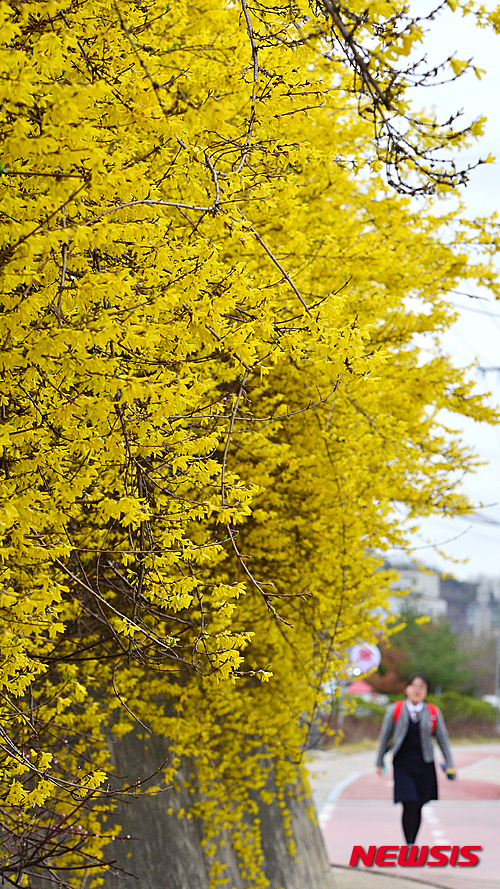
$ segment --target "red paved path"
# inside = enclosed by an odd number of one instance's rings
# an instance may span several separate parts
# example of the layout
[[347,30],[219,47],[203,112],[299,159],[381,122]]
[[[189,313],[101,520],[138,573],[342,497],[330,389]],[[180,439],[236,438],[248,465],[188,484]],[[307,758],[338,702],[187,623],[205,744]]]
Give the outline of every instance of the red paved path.
[[[500,753],[486,756],[481,751],[465,752],[455,748],[455,759],[460,779],[451,783],[438,768],[439,791],[440,799],[425,806],[422,826],[418,838],[419,845],[482,845],[479,864],[474,867],[386,867],[383,872],[461,889],[500,887],[500,783],[476,780],[471,770],[471,778],[467,777],[467,767],[481,760],[485,763],[483,772],[489,772],[488,762],[500,757]],[[352,845],[362,845],[365,849],[370,845],[403,845],[404,841],[400,824],[401,806],[392,804],[392,783],[390,771],[381,778],[372,770],[346,786],[338,799],[326,804],[321,810],[319,818],[329,858],[332,864],[348,866]],[[369,869],[380,873],[382,868]],[[495,778],[499,772],[495,767]]]
[[[465,752],[459,750],[454,752],[454,757],[460,780],[451,781],[447,779],[438,765],[437,769],[439,796],[440,800],[498,800],[500,796],[500,784],[476,780],[473,776],[469,778],[466,772],[461,776],[461,771],[481,759],[486,757],[479,753]],[[367,775],[350,784],[341,795],[341,799],[373,800],[378,799],[392,800],[392,772],[390,768],[384,777],[380,778],[374,769]],[[500,752],[494,757],[500,761]],[[493,759],[492,755],[488,754],[488,759]]]

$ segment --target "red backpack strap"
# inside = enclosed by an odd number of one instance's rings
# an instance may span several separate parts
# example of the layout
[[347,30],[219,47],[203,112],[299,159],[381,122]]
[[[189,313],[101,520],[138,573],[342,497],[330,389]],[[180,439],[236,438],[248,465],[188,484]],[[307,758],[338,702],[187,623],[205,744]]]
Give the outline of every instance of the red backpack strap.
[[[438,708],[435,704],[426,703],[429,711],[431,726],[431,734],[434,734],[436,729],[438,718]],[[405,700],[400,700],[396,702],[395,701],[393,713],[394,724],[396,724],[401,715],[402,710],[405,703]]]
[[404,700],[400,700],[395,702],[394,706],[393,713],[394,724],[396,724],[401,715],[402,709],[405,703],[405,701]]
[[438,708],[436,705],[428,703],[427,706],[429,711],[431,724],[431,733],[434,734],[436,729],[438,718]]

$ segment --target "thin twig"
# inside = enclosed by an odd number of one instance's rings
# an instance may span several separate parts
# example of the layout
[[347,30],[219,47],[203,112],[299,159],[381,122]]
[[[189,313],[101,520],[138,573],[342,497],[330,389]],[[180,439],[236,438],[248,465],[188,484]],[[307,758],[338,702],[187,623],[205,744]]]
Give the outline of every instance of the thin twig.
[[247,28],[247,33],[252,47],[253,73],[251,107],[248,127],[245,145],[242,154],[241,160],[235,172],[240,173],[246,161],[249,152],[251,139],[255,120],[256,90],[259,75],[258,52],[253,29],[246,0],[241,0],[242,7],[246,22]]
[[347,401],[353,406],[355,410],[365,418],[371,428],[377,432],[385,442],[387,438],[381,430],[369,415],[354,401],[351,397],[347,396]]
[[56,172],[24,171],[13,171],[4,169],[0,173],[0,175],[10,176],[31,177],[47,177],[59,179],[66,178],[76,178],[81,179],[81,173],[68,173],[56,171]]
[[219,205],[220,199],[220,188],[219,184],[217,171],[215,169],[207,152],[205,152],[205,160],[211,172],[214,183],[216,190],[216,198],[214,203],[211,207],[215,208]]
[[[281,622],[294,629],[294,625],[285,620],[276,610],[270,601],[270,597],[267,592],[263,589],[264,583],[258,582],[251,572],[241,554],[238,547],[232,530],[228,522],[226,526],[227,531],[236,556],[240,565],[252,584],[262,595],[269,611]],[[266,583],[265,585],[273,586],[273,583]]]
[[[56,311],[57,318],[60,326],[62,315],[62,299],[65,286],[67,266],[68,243],[64,242],[62,246],[62,263],[61,280],[59,289],[59,293]],[[62,209],[63,223],[63,228],[66,228],[66,216],[64,208]]]
[[[159,92],[161,87],[152,76],[144,60],[140,54],[137,44],[132,38],[132,34],[125,22],[118,6],[116,0],[113,0],[113,4],[117,13],[120,26],[126,36],[134,54],[152,87],[161,110],[164,117],[169,121],[169,115],[163,103]],[[217,175],[206,153],[205,158],[210,169],[216,186],[217,195],[215,203],[209,207],[201,207],[193,206],[177,202],[155,202],[167,206],[172,206],[184,209],[191,209],[200,212],[214,212],[218,206],[220,195]],[[178,138],[178,143],[186,149],[186,145]],[[154,203],[149,201],[139,201],[133,203]],[[134,204],[122,205],[125,206],[130,206]],[[90,220],[91,223],[96,220]]]
[[227,437],[222,460],[221,487],[221,494],[222,508],[225,508],[226,504],[225,491],[225,471],[227,462],[227,458],[230,445],[239,404],[249,374],[249,370],[247,369],[242,380],[234,407],[232,413],[229,431]]
[[180,202],[155,200],[149,199],[144,199],[124,203],[112,207],[82,224],[86,225],[90,225],[113,212],[135,206],[145,205],[146,206],[160,206],[171,207],[181,209],[187,209],[199,212],[207,213],[216,211],[218,207],[217,203],[207,206],[192,205]]
[[86,176],[84,183],[77,189],[68,196],[68,198],[33,229],[25,235],[20,238],[13,244],[6,245],[1,252],[1,264],[8,262],[17,248],[24,243],[46,225],[52,218],[65,209],[66,206],[89,184],[90,176]]
[[[264,599],[268,608],[277,619],[291,627],[294,626],[281,617],[269,600],[269,596],[263,588],[264,584],[258,581],[253,575],[242,556],[237,545],[234,534],[229,522],[226,522],[226,528],[237,559],[243,570],[255,588],[260,592]],[[221,491],[222,508],[226,508],[225,483],[225,471],[227,463],[227,458],[231,441],[239,403],[247,380],[249,371],[247,369],[241,383],[236,401],[232,412],[230,426],[225,446],[222,460]],[[271,582],[264,585],[272,586]]]
[[363,81],[373,99],[373,92],[375,92],[379,101],[390,111],[394,110],[386,94],[378,85],[372,76],[366,63],[359,53],[357,46],[351,34],[344,23],[340,15],[340,6],[328,0],[322,0],[322,4],[330,15],[352,53],[354,61],[361,75]]
[[239,213],[245,221],[249,230],[252,232],[265,251],[282,274],[285,279],[289,284],[298,297],[301,303],[309,315],[311,316],[311,312],[301,294],[286,271],[259,234],[243,213],[239,207],[238,209]]
[[279,422],[291,417],[311,410],[327,402],[337,391],[340,382],[340,378],[335,384],[332,390],[327,396],[322,396],[318,389],[319,400],[315,402],[311,402],[305,407],[292,412],[288,409],[286,413],[278,415],[273,414],[267,417],[262,418],[242,416],[239,418],[249,423],[260,422]]
[[154,734],[153,730],[144,723],[136,716],[123,699],[116,687],[115,679],[115,675],[117,670],[121,663],[121,660],[114,666],[112,676],[112,681],[113,687],[115,694],[122,705],[125,709],[139,725],[147,731],[150,735]]

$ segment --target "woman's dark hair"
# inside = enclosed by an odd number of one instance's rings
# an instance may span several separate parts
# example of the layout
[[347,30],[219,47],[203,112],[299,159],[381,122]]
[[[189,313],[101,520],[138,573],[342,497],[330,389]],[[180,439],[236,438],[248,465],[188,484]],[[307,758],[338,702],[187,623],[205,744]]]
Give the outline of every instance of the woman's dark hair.
[[429,678],[425,674],[421,673],[415,673],[408,679],[407,686],[411,685],[415,679],[419,679],[426,684],[427,688],[427,693],[430,693],[431,689],[431,682]]

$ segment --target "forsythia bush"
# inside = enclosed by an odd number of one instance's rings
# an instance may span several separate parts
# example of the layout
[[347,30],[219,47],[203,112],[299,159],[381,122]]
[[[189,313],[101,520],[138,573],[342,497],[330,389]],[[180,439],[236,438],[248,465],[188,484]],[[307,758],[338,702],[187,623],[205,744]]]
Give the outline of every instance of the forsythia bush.
[[[465,279],[498,291],[491,262],[499,238],[493,224],[417,205],[390,188],[383,170],[402,192],[444,195],[460,179],[445,154],[482,129],[479,121],[462,134],[421,115],[398,150],[393,120],[408,116],[403,79],[392,78],[393,66],[419,43],[422,31],[415,23],[405,24],[403,3],[309,3],[132,0],[3,0],[0,4],[0,321],[1,743],[2,867],[7,880],[21,886],[40,873],[47,880],[75,886],[106,863],[104,847],[121,829],[112,823],[113,797],[142,789],[110,786],[106,738],[138,728],[166,736],[173,752],[161,780],[171,782],[183,754],[198,754],[197,805],[211,840],[227,829],[241,852],[242,875],[254,885],[265,885],[259,868],[259,830],[241,818],[253,812],[248,789],[263,788],[273,775],[286,823],[285,790],[296,783],[306,734],[326,681],[339,673],[349,645],[384,628],[383,607],[392,577],[381,569],[383,550],[406,542],[403,527],[434,511],[451,514],[468,508],[455,480],[476,463],[444,421],[446,410],[479,420],[495,419],[439,346],[440,333],[454,320],[445,296]],[[468,66],[451,59],[455,75]]]

